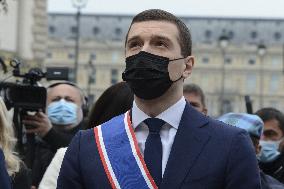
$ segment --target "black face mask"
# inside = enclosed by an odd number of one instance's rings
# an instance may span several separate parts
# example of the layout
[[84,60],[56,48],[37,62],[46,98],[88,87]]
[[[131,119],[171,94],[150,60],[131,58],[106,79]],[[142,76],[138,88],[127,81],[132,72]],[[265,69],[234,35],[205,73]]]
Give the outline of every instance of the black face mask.
[[163,95],[171,86],[173,82],[180,80],[182,76],[175,81],[171,81],[168,70],[168,65],[170,61],[178,60],[185,58],[181,58],[169,60],[169,58],[156,55],[143,51],[141,51],[137,54],[126,58],[126,68],[122,75],[122,79],[127,82],[135,95],[140,98],[147,100],[154,99]]

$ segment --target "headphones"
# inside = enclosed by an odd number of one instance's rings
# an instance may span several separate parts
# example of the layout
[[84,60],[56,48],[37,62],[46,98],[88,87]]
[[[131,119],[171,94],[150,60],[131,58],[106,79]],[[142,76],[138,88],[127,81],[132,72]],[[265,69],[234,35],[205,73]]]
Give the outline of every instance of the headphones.
[[83,117],[87,117],[89,110],[88,98],[84,93],[82,89],[81,89],[74,83],[66,81],[62,81],[64,82],[57,82],[52,84],[47,87],[47,89],[54,88],[56,86],[63,84],[69,85],[74,87],[79,90],[79,93],[80,91],[82,98],[83,96],[83,102],[81,108],[83,113]]

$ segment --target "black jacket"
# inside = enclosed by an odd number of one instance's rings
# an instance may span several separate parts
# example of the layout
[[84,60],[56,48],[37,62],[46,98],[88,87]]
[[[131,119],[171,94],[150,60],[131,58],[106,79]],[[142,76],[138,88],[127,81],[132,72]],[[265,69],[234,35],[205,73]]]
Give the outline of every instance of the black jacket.
[[25,164],[22,162],[20,166],[20,170],[15,175],[11,177],[12,183],[12,188],[15,189],[30,189],[31,187],[31,170],[27,168]]
[[38,187],[39,184],[46,170],[55,154],[57,150],[58,149],[62,147],[67,147],[69,144],[74,135],[82,128],[82,122],[80,125],[70,130],[62,132],[63,131],[58,131],[52,128],[43,139],[40,139],[36,140],[34,162],[32,168],[32,185]]
[[284,185],[280,182],[272,177],[268,175],[267,175],[261,171],[260,170],[261,181],[262,189],[284,189]]
[[259,164],[260,168],[265,174],[269,175],[283,183],[284,183],[284,153],[282,153],[277,159],[272,162],[264,163],[260,162]]

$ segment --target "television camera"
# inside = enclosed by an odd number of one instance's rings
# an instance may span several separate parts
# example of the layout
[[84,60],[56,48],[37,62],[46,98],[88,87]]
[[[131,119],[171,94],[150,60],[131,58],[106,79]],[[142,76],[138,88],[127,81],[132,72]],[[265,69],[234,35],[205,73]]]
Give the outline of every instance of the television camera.
[[46,88],[39,85],[39,81],[44,78],[47,80],[68,80],[68,68],[56,67],[50,67],[46,69],[46,72],[44,72],[39,68],[32,68],[26,73],[21,73],[20,68],[21,62],[16,59],[12,59],[10,62],[10,66],[13,68],[12,72],[12,76],[18,78],[22,78],[22,81],[10,82],[5,82],[5,80],[0,81],[0,95],[4,100],[5,103],[8,110],[14,107],[14,114],[13,118],[14,126],[17,138],[17,147],[24,160],[28,167],[31,167],[34,158],[35,142],[35,138],[34,134],[25,134],[25,129],[32,129],[32,126],[26,125],[24,130],[22,121],[25,115],[26,115],[30,112],[45,111],[46,105],[47,92]]
[[20,71],[20,62],[15,59],[10,60],[10,65],[13,69],[13,76],[16,77],[23,78],[22,82],[10,83],[12,82],[0,82],[0,93],[3,98],[6,105],[8,109],[12,108],[12,107],[27,111],[32,111],[45,110],[46,102],[46,88],[38,85],[38,83],[41,79],[46,78],[46,80],[68,80],[68,68],[56,67],[51,67],[47,68],[45,73],[39,68],[32,68],[26,73],[22,74]]

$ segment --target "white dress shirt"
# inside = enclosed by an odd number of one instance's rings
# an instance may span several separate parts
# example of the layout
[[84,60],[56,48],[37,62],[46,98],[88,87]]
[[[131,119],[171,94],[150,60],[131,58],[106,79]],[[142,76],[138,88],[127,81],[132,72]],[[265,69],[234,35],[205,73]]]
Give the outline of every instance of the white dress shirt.
[[[162,174],[163,176],[166,166],[171,150],[172,145],[174,141],[175,136],[180,123],[181,118],[186,104],[185,98],[183,97],[173,105],[163,112],[157,116],[155,117],[161,119],[167,123],[163,125],[161,129],[160,134],[162,145],[163,154],[162,155]],[[150,117],[137,107],[137,106],[134,100],[132,111],[132,124],[140,150],[143,156],[144,156],[145,143],[148,135],[149,133],[148,127],[143,121],[148,118],[150,118]]]

